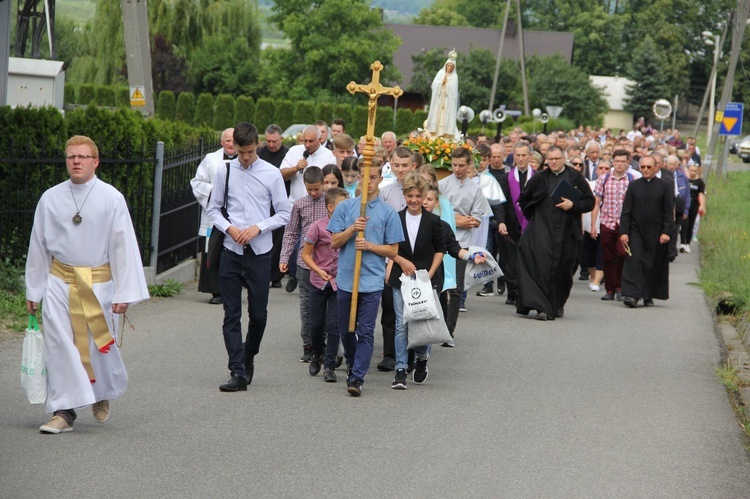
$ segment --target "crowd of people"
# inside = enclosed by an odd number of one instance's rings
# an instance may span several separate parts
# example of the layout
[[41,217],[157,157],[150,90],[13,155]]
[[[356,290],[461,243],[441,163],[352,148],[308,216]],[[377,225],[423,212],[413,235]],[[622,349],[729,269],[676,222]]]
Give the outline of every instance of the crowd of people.
[[[701,156],[693,138],[682,139],[678,131],[656,132],[642,124],[619,134],[585,128],[529,136],[517,128],[495,144],[482,134],[468,138],[451,152],[451,174],[439,180],[434,167],[399,142],[393,131],[382,134],[367,179],[362,179],[362,146],[346,133],[344,121],[334,119],[330,141],[325,121],[304,128],[299,144],[286,148],[277,125],[267,127],[262,145],[257,127],[245,121],[222,133],[221,148],[202,160],[191,186],[203,211],[199,234],[208,242],[214,230],[224,235],[218,267],[201,259],[199,290],[212,295],[208,303],[224,305],[222,329],[231,379],[219,387],[224,392],[247,391],[266,327],[269,292],[287,276],[286,292],[299,288],[300,337],[309,374],[330,383],[338,382],[336,370],[345,361],[347,393],[359,397],[373,357],[376,322],[380,310],[383,352],[377,369],[395,372],[392,389],[406,390],[409,373],[414,384],[426,382],[431,346],[408,349],[409,322],[404,320],[401,282],[424,269],[437,293],[450,338],[442,347],[454,347],[460,312],[467,310],[464,285],[467,262],[483,263],[489,255],[495,257],[504,275],[475,293],[480,299],[502,294],[518,314],[544,321],[561,319],[576,274],[606,301],[618,300],[631,309],[669,298],[669,263],[689,249],[706,209],[705,185],[701,179]],[[91,404],[94,418],[103,424],[109,416],[110,401],[122,395],[129,381],[118,351],[116,317],[148,295],[133,228],[123,196],[95,175],[100,160],[96,146],[88,137],[74,136],[66,143],[66,164],[70,178],[45,192],[37,205],[26,267],[27,310],[35,315],[44,299],[45,351],[48,368],[46,409],[54,414],[41,433],[72,432],[77,408]],[[354,269],[358,251],[361,257],[354,332],[348,330],[354,290]],[[242,337],[242,289],[247,289],[248,332]],[[359,213],[363,195],[367,216]]]
[[[224,163],[242,179],[229,183],[227,213],[221,214],[226,178],[217,167],[206,215],[215,228],[227,234],[224,253],[234,253],[216,269],[202,268],[202,273],[218,273],[219,279],[201,278],[201,282],[219,282],[219,288],[201,288],[225,304],[224,336],[229,358],[230,380],[219,388],[228,392],[248,390],[265,325],[268,288],[278,288],[286,274],[288,293],[298,288],[302,357],[313,377],[322,371],[324,382],[337,382],[336,368],[345,362],[347,392],[359,397],[373,354],[375,329],[379,309],[383,351],[377,369],[395,372],[393,389],[406,389],[408,373],[414,383],[424,383],[428,374],[429,346],[407,351],[408,324],[403,319],[399,277],[426,270],[437,293],[451,339],[443,347],[454,347],[459,315],[467,310],[464,283],[467,259],[479,263],[492,254],[502,270],[503,277],[485,283],[475,296],[486,297],[507,294],[505,302],[521,314],[548,321],[562,318],[576,274],[606,301],[620,300],[626,307],[653,306],[654,299],[668,299],[668,265],[682,252],[689,252],[699,216],[705,215],[705,185],[700,178],[701,159],[693,138],[682,139],[678,131],[657,132],[642,124],[614,136],[608,129],[583,128],[530,135],[517,128],[496,143],[483,134],[467,138],[451,153],[451,174],[438,180],[435,169],[388,131],[378,141],[366,193],[361,192],[363,137],[358,141],[346,134],[346,123],[334,119],[329,140],[327,123],[320,121],[302,130],[296,146],[284,147],[278,126],[268,126],[263,145],[254,127],[246,122],[224,132],[233,135],[234,141],[206,158],[205,163]],[[356,251],[362,251],[362,267],[358,289],[356,334],[348,334]],[[241,287],[248,289],[250,327],[244,343],[239,324]],[[366,196],[367,217],[359,217],[360,196]],[[481,246],[485,251],[469,253],[470,246]]]

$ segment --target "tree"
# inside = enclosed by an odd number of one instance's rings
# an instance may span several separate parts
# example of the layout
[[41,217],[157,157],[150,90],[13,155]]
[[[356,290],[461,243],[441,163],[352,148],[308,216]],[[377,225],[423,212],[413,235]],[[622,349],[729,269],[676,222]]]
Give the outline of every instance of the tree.
[[153,42],[151,46],[152,70],[152,76],[154,92],[158,93],[164,90],[170,90],[176,93],[185,92],[188,88],[186,77],[186,61],[185,57],[175,54],[173,45],[161,34],[157,33],[153,38]]
[[468,20],[459,12],[454,7],[455,2],[450,0],[436,0],[429,8],[425,8],[420,11],[418,16],[414,18],[413,24],[441,26],[470,26]]
[[631,63],[628,67],[628,75],[635,83],[626,89],[628,96],[624,104],[625,111],[633,113],[634,118],[645,117],[648,121],[652,114],[652,108],[655,101],[670,95],[668,81],[662,70],[664,62],[660,55],[653,39],[648,34],[632,55]]
[[[360,81],[371,73],[370,66],[374,60],[379,60],[386,67],[380,78],[385,81],[398,81],[397,71],[392,63],[394,51],[399,43],[392,33],[384,28],[379,13],[370,9],[368,0],[276,0],[272,8],[274,14],[268,19],[280,27],[290,42],[290,49],[275,49],[282,54],[274,54],[274,61],[284,63],[273,67],[273,78],[279,77],[290,86],[273,88],[279,95],[294,97],[316,97],[323,94],[338,95],[346,93],[346,85],[353,79]],[[331,33],[335,33],[335,44],[331,39]]]
[[237,95],[254,93],[256,80],[260,71],[258,52],[252,49],[244,38],[238,38],[223,34],[207,36],[203,38],[203,45],[193,52],[190,61],[190,80],[194,92],[206,92],[214,94],[224,93]]
[[607,102],[601,90],[592,84],[587,74],[579,68],[569,64],[563,57],[558,54],[553,56],[541,58],[537,57],[530,58],[527,63],[527,71],[529,75],[529,98],[531,107],[543,109],[548,105],[560,105],[564,107],[562,116],[569,119],[577,124],[600,126],[608,109]]

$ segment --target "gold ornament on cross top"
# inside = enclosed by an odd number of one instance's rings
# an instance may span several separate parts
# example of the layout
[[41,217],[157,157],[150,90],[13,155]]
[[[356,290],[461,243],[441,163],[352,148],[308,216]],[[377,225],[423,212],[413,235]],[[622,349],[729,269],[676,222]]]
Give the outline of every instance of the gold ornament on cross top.
[[[363,163],[360,217],[366,217],[366,213],[370,167],[375,154],[374,147],[374,138],[377,103],[378,98],[383,95],[390,95],[397,99],[404,92],[399,86],[391,87],[385,87],[380,82],[380,73],[383,69],[383,65],[377,60],[371,65],[372,73],[371,83],[367,84],[358,84],[352,80],[346,87],[351,94],[364,93],[368,95],[368,114],[367,129],[365,137],[365,146],[362,153],[364,159]],[[356,328],[356,321],[358,297],[359,278],[361,269],[362,251],[358,249],[356,252],[349,326],[349,332],[353,333]],[[364,237],[364,231],[360,231],[356,237]]]

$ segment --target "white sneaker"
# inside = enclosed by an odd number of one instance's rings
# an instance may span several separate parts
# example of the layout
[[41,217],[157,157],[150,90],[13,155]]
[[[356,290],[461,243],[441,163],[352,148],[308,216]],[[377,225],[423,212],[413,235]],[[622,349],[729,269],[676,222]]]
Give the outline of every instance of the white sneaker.
[[689,245],[684,245],[684,251],[685,253],[689,253],[691,252],[690,247]]
[[592,292],[596,292],[600,291],[600,286],[597,285],[593,283],[589,283],[591,284],[589,285]]

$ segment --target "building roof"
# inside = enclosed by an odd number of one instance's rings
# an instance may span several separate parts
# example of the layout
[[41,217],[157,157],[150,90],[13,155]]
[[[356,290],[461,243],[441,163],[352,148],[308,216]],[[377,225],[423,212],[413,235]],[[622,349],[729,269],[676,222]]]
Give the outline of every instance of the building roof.
[[[415,25],[388,24],[384,25],[403,41],[394,54],[394,63],[403,77],[399,84],[404,88],[410,87],[413,70],[412,56],[433,48],[446,48],[446,55],[449,50],[454,48],[459,52],[458,68],[460,72],[461,56],[468,54],[470,48],[484,48],[496,53],[499,45],[501,29]],[[526,57],[536,56],[549,56],[559,52],[568,62],[572,61],[574,33],[529,31],[524,30],[524,47]],[[516,30],[509,21],[502,57],[518,60],[520,55],[519,43],[520,39]]]
[[624,101],[627,96],[626,87],[636,82],[623,77],[600,76],[590,75],[590,80],[593,85],[603,90],[610,110],[619,111],[624,110]]

